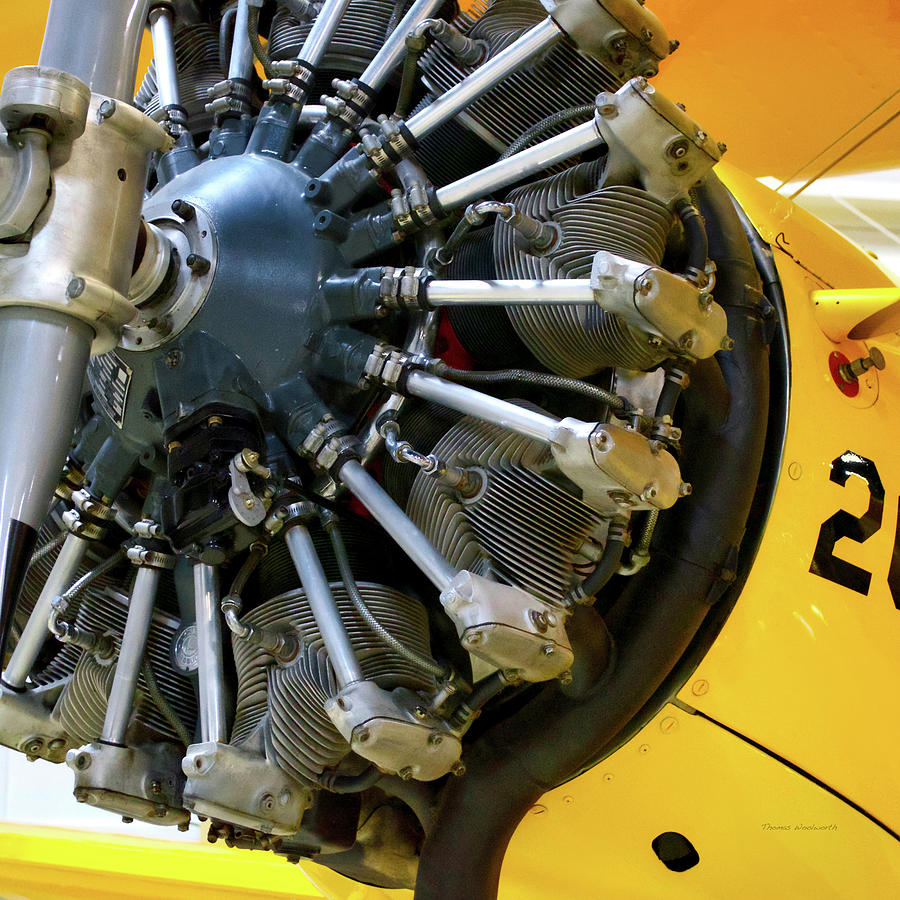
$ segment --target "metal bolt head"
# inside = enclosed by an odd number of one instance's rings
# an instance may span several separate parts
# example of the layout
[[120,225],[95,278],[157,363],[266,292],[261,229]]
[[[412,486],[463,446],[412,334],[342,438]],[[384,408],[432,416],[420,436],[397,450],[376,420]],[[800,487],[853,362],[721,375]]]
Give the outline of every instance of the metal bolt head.
[[127,816],[123,816],[122,815],[121,820],[124,824],[130,824],[134,821],[133,817]]
[[178,441],[172,441],[168,443],[166,448],[168,453],[171,454],[173,453],[183,445]]
[[668,734],[674,731],[678,725],[678,720],[672,716],[667,716],[660,721],[660,731],[665,734]]
[[728,336],[726,336],[721,342],[720,347],[722,350],[729,351],[733,349],[735,344],[734,339]]
[[249,510],[254,508],[255,504],[255,499],[252,497],[247,497],[244,501],[245,508]]
[[705,291],[698,294],[698,304],[701,310],[708,312],[711,309],[713,300],[710,293]]
[[689,145],[688,139],[682,138],[673,141],[668,147],[666,152],[672,159],[681,159],[688,153]]
[[260,809],[267,812],[273,810],[276,804],[276,799],[272,793],[266,793],[260,798],[259,805]]
[[869,350],[869,355],[866,361],[871,364],[867,368],[873,367],[879,370],[885,370],[886,362],[882,352],[876,347],[871,347]]
[[165,361],[166,367],[170,369],[176,368],[180,364],[182,357],[182,353],[178,350],[172,350],[166,354]]
[[217,427],[222,425],[223,421],[222,416],[214,415],[207,418],[207,427]]
[[462,642],[466,646],[474,646],[481,643],[484,636],[482,632],[478,631],[474,631],[466,634]]
[[162,791],[162,786],[161,781],[155,780],[150,783],[149,789],[151,794],[160,794]]
[[616,503],[620,508],[627,509],[635,505],[635,499],[629,492],[618,490],[607,491],[608,498]]
[[694,338],[692,332],[685,332],[679,340],[679,347],[684,350],[691,350],[694,345]]
[[728,150],[726,142],[717,142],[717,149],[723,154]]
[[69,299],[75,299],[81,296],[85,290],[86,284],[84,278],[77,276],[73,276],[67,284],[66,295]]
[[649,295],[653,287],[653,281],[648,276],[640,279],[638,286],[639,293],[643,296]]
[[185,261],[187,265],[195,275],[201,276],[207,273],[211,267],[210,261],[201,255],[194,253],[189,253]]
[[618,114],[618,110],[615,95],[607,92],[600,92],[595,99],[595,104],[598,114],[605,118],[610,118],[614,117]]
[[356,739],[359,743],[364,743],[368,741],[370,737],[370,733],[367,727],[359,730],[357,734],[355,735]]
[[691,690],[695,696],[702,696],[708,693],[709,689],[709,682],[705,679],[699,679],[692,683]]
[[529,610],[529,617],[534,628],[538,633],[543,634],[548,630],[549,624],[547,615],[544,611],[538,610]]
[[546,656],[552,656],[555,652],[555,648],[553,644],[547,643],[542,646],[541,652]]
[[450,769],[451,773],[455,776],[460,777],[464,775],[466,771],[466,766],[460,759],[452,764]]
[[868,356],[855,359],[848,364],[841,365],[839,371],[841,376],[846,383],[856,382],[860,376],[866,373],[869,369],[874,368],[880,371],[884,369],[886,364],[883,354],[877,347],[872,347]]
[[412,780],[414,772],[411,766],[405,766],[399,770],[398,774],[403,781],[407,781]]
[[444,738],[443,735],[438,732],[432,732],[428,738],[428,746],[438,746],[442,743]]
[[189,823],[185,822],[180,822],[177,826],[177,830],[183,833],[189,831]]
[[416,706],[413,711],[415,717],[421,720],[427,717],[427,711],[424,707],[420,706]]
[[571,684],[573,680],[573,676],[570,670],[567,670],[559,674],[558,679],[559,683],[564,686]]
[[98,124],[111,117],[116,112],[117,104],[115,100],[111,99],[105,99],[100,105],[97,112]]
[[195,208],[185,200],[177,199],[171,203],[171,208],[173,212],[185,221],[191,220],[195,215]]
[[639,753],[644,754],[648,754],[651,748],[649,744],[641,744],[638,749],[639,749]]

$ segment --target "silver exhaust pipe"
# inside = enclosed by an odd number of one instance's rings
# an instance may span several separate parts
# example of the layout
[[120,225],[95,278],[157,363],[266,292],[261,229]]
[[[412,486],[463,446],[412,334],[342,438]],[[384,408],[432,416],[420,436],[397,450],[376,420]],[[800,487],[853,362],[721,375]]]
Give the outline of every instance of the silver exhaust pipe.
[[141,43],[151,0],[94,0],[88,5],[81,0],[51,0],[39,62],[40,66],[67,72],[86,84],[92,92],[128,102],[133,98]]
[[[4,376],[0,391],[0,420],[4,428],[0,449],[0,654],[36,532],[45,517],[73,435],[89,354],[106,352],[116,345],[121,326],[133,317],[134,309],[127,299],[150,152],[167,148],[172,142],[160,126],[130,105],[135,79],[139,46],[150,0],[98,0],[86,14],[84,4],[71,0],[52,0],[39,66],[9,71],[0,92],[0,141],[6,177],[0,184],[0,211],[13,209],[15,226],[0,221],[7,239],[0,257],[0,358]],[[42,145],[28,144],[29,154],[20,149],[19,132],[42,135]]]

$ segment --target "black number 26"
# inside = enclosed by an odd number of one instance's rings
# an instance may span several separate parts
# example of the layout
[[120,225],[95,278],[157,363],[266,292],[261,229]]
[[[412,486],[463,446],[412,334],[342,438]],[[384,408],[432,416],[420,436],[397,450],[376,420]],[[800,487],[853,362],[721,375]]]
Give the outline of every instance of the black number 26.
[[[860,518],[841,509],[821,525],[809,572],[864,595],[868,594],[873,573],[834,556],[833,550],[838,540],[845,537],[862,544],[879,530],[882,524],[885,491],[875,464],[872,460],[848,450],[831,463],[830,480],[844,487],[852,474],[859,477],[867,484],[870,496],[868,509]],[[888,583],[895,606],[900,610],[900,509],[898,519],[893,551],[888,577]]]

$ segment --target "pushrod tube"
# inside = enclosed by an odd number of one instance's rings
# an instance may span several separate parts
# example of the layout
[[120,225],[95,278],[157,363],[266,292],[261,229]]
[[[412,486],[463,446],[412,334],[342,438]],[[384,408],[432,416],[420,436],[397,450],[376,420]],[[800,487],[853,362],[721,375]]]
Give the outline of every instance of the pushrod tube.
[[234,23],[234,34],[231,54],[229,60],[228,79],[233,80],[249,80],[252,73],[253,53],[249,38],[249,0],[239,0]]
[[502,51],[490,59],[420,112],[407,120],[406,125],[413,137],[419,140],[456,115],[472,102],[530,61],[539,53],[551,47],[563,39],[563,32],[549,17],[530,29]]
[[93,92],[131,103],[134,95],[139,52],[150,0],[92,0],[88,5],[82,0],[51,0],[39,62],[40,66],[54,68],[70,73],[86,83]]
[[228,739],[225,706],[222,627],[220,613],[218,574],[216,567],[201,563],[193,565],[194,592],[198,650],[199,705],[202,742],[224,742]]
[[27,676],[32,670],[48,634],[48,623],[53,600],[62,593],[72,584],[79,566],[84,558],[89,543],[83,539],[69,533],[58,555],[3,675],[3,682],[9,687],[19,691],[25,687]]
[[550,443],[555,439],[559,423],[551,417],[426,373],[415,371],[408,376],[406,390],[410,395],[426,399],[508,429],[546,444]]
[[436,197],[443,210],[449,210],[488,196],[495,191],[575,155],[605,144],[593,121],[582,124],[456,181],[437,190]]
[[172,11],[168,7],[160,6],[152,9],[149,17],[158,87],[159,103],[162,109],[172,106],[180,106],[180,102],[174,44],[173,21]]
[[326,576],[307,528],[300,523],[287,528],[285,540],[331,662],[340,688],[363,679],[362,671],[335,602]]
[[326,0],[314,22],[300,51],[299,56],[301,61],[312,67],[317,68],[351,0]]
[[356,460],[347,460],[340,469],[338,477],[350,490],[410,558],[439,590],[445,590],[457,574],[457,570],[437,551],[424,534],[371,475]]
[[138,570],[129,605],[128,612],[101,736],[102,742],[119,745],[123,744],[132,711],[139,673],[143,660],[156,595],[161,575],[161,570],[142,565]]
[[558,279],[545,281],[529,280],[488,281],[474,280],[435,280],[427,284],[426,295],[429,305],[435,307],[465,305],[470,304],[516,306],[557,304],[563,305],[578,304],[593,304],[595,300],[590,281],[586,279]]
[[412,6],[380,49],[359,78],[360,82],[375,91],[381,90],[387,82],[390,75],[402,61],[406,52],[406,39],[411,30],[422,21],[432,16],[443,4],[445,0],[418,0]]

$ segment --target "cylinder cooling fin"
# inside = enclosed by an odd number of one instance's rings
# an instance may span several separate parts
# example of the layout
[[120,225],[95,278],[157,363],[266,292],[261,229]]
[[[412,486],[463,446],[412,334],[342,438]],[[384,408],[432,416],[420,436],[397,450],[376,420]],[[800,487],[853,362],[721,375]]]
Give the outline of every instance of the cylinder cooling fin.
[[[384,42],[397,5],[393,0],[351,0],[345,12],[323,59],[323,68],[338,72],[344,77],[349,74],[360,74]],[[274,14],[269,35],[268,52],[272,59],[289,59],[297,57],[312,27],[316,17],[297,19],[287,7],[282,6]]]
[[[484,154],[486,161],[494,158],[522,135],[562,110],[581,110],[581,119],[590,117],[584,107],[591,107],[598,90],[615,90],[628,78],[609,70],[601,63],[582,53],[570,42],[562,42],[525,69],[512,74],[494,91],[467,107],[455,123],[458,134],[450,130],[425,142],[422,148],[423,164],[431,176],[441,179],[441,165],[456,165],[448,174],[462,173],[466,166],[454,161],[461,140],[471,144],[474,152]],[[461,13],[456,23],[471,39],[482,42],[489,57],[499,53],[544,19],[547,12],[539,0],[497,0],[477,4],[467,13]],[[423,83],[429,90],[430,99],[439,96],[463,80],[471,72],[440,44],[436,44],[422,57]],[[548,125],[543,134],[549,136],[564,131],[580,114],[574,113],[569,117]]]
[[[16,452],[0,450],[0,501],[1,744],[71,768],[77,799],[128,819],[185,829],[202,819],[210,840],[312,861],[370,886],[413,889],[418,900],[492,900],[507,840],[540,791],[575,778],[629,736],[683,680],[687,658],[736,601],[773,487],[762,458],[775,459],[783,436],[767,415],[786,387],[765,343],[780,334],[772,277],[764,294],[749,240],[713,170],[725,147],[649,82],[674,46],[656,16],[634,0],[387,0],[183,0],[170,4],[100,4],[90,29],[74,0],[53,0],[45,52],[55,65],[14,70],[0,95],[0,165],[16,174],[12,197],[0,182],[0,346],[18,392],[0,390],[0,417],[15,427]],[[118,48],[125,6],[150,29],[155,57],[131,105],[138,32]]]
[[[184,26],[176,31],[174,37],[175,58],[178,69],[179,98],[194,128],[199,132],[210,131],[214,119],[206,110],[210,92],[216,84],[225,78],[218,50],[219,42],[217,29],[205,23]],[[158,120],[165,115],[160,105],[156,62],[152,62],[134,98],[135,105],[148,115]]]
[[[324,711],[324,701],[336,692],[337,684],[322,639],[302,590],[295,590],[265,601],[244,619],[245,624],[289,629],[297,633],[302,646],[296,660],[280,667],[263,648],[255,648],[235,639],[234,648],[239,687],[231,742],[238,745],[249,739],[256,728],[263,727],[279,765],[300,782],[316,783],[324,770],[335,767],[350,753],[350,748]],[[330,586],[365,677],[390,690],[401,685],[411,690],[428,690],[431,680],[375,637],[351,603],[340,583]],[[425,655],[429,653],[428,620],[421,603],[383,586],[360,582],[359,589],[367,605],[392,634]]]

